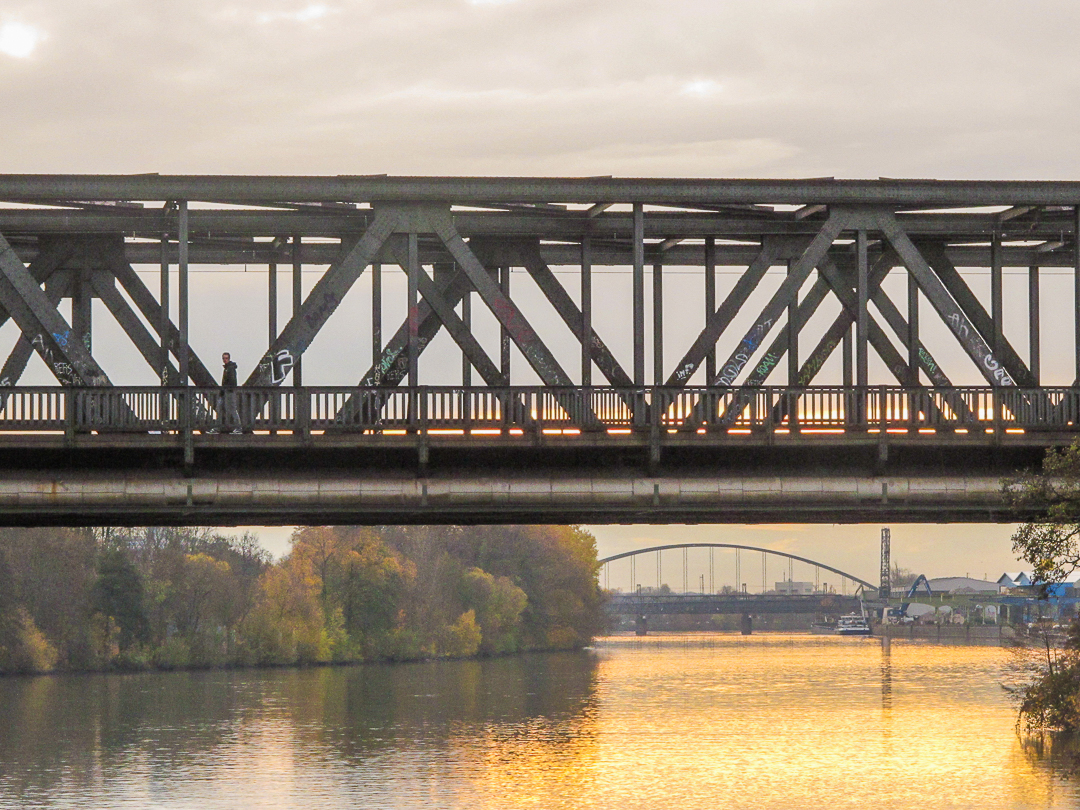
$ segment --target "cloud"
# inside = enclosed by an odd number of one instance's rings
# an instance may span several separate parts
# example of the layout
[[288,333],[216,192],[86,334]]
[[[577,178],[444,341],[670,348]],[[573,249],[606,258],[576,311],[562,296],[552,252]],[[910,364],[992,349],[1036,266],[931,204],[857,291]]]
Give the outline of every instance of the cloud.
[[312,23],[325,17],[332,11],[326,4],[311,4],[297,11],[291,12],[262,12],[256,18],[259,23],[268,23],[280,21],[291,21],[303,23]]
[[707,98],[715,95],[722,89],[720,84],[713,80],[707,79],[696,79],[683,85],[680,91],[682,95],[701,98]]
[[44,32],[35,27],[21,22],[10,21],[0,25],[0,52],[8,56],[21,59],[28,58],[45,37]]

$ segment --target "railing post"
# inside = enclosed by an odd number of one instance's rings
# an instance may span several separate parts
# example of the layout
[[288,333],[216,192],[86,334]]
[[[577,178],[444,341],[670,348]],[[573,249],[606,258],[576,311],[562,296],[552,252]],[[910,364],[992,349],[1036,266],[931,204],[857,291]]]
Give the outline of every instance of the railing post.
[[421,390],[415,393],[419,400],[419,416],[417,434],[418,463],[421,473],[426,472],[429,459],[428,432],[428,397],[425,391]]
[[660,460],[660,426],[662,409],[661,405],[662,391],[655,386],[651,389],[649,414],[650,418],[649,431],[649,451],[648,466],[650,474],[655,474]]
[[1002,401],[1002,392],[1000,387],[996,386],[992,388],[993,429],[993,434],[996,442],[1000,441],[1003,429],[1002,414],[1001,415]]
[[185,385],[180,395],[181,401],[181,432],[184,455],[184,467],[189,470],[194,466],[193,431],[192,427],[193,419],[193,412],[194,390]]
[[75,395],[76,389],[69,387],[61,387],[60,394],[64,401],[65,431],[65,443],[69,446],[73,444],[76,430],[76,420],[77,398]]
[[293,395],[296,399],[295,405],[296,423],[297,431],[305,442],[311,436],[311,395],[309,389],[305,387],[293,387]]

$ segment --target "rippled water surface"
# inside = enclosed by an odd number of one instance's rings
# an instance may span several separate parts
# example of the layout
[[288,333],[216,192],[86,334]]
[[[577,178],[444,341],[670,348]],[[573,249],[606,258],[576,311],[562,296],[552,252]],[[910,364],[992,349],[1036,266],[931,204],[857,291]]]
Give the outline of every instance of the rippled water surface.
[[1015,715],[1000,685],[1007,652],[995,647],[936,646],[928,643],[801,636],[666,636],[603,639],[592,651],[482,661],[292,670],[49,677],[0,680],[0,807],[319,808],[679,808],[1041,808],[1080,807],[1080,789],[1015,736]]

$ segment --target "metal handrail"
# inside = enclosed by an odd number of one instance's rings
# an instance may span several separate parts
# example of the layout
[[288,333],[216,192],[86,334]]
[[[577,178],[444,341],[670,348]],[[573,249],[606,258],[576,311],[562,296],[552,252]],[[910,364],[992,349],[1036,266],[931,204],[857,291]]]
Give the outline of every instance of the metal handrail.
[[1080,432],[1080,388],[1048,387],[1027,389],[976,387],[927,388],[818,386],[801,388],[647,387],[640,388],[515,386],[503,388],[445,386],[397,387],[256,387],[217,388],[138,386],[94,387],[21,386],[0,389],[0,431],[129,432],[204,432],[228,430],[311,433],[354,432],[516,430],[536,434],[545,430],[628,431],[640,433],[740,431],[763,432],[931,430]]

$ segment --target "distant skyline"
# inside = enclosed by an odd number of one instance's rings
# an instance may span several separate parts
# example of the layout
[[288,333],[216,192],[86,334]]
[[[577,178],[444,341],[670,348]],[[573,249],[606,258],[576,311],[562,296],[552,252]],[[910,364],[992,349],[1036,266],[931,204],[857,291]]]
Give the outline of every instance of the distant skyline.
[[[1075,43],[1080,7],[1072,2],[895,3],[858,0],[777,0],[765,3],[535,0],[322,0],[194,0],[180,4],[54,0],[7,0],[0,9],[0,173],[438,174],[798,177],[926,177],[973,179],[1078,179],[1080,64]],[[878,526],[724,527],[594,527],[603,554],[691,536],[751,539],[874,574]],[[894,526],[894,560],[933,574],[990,573],[1013,566],[1006,526]],[[196,339],[210,358],[226,343],[239,355],[259,355],[260,347],[243,343],[251,329],[229,316],[231,279],[207,286],[205,318],[218,329]],[[286,532],[266,530],[263,539],[277,553],[284,551]],[[1066,367],[1049,342],[1043,368]]]

